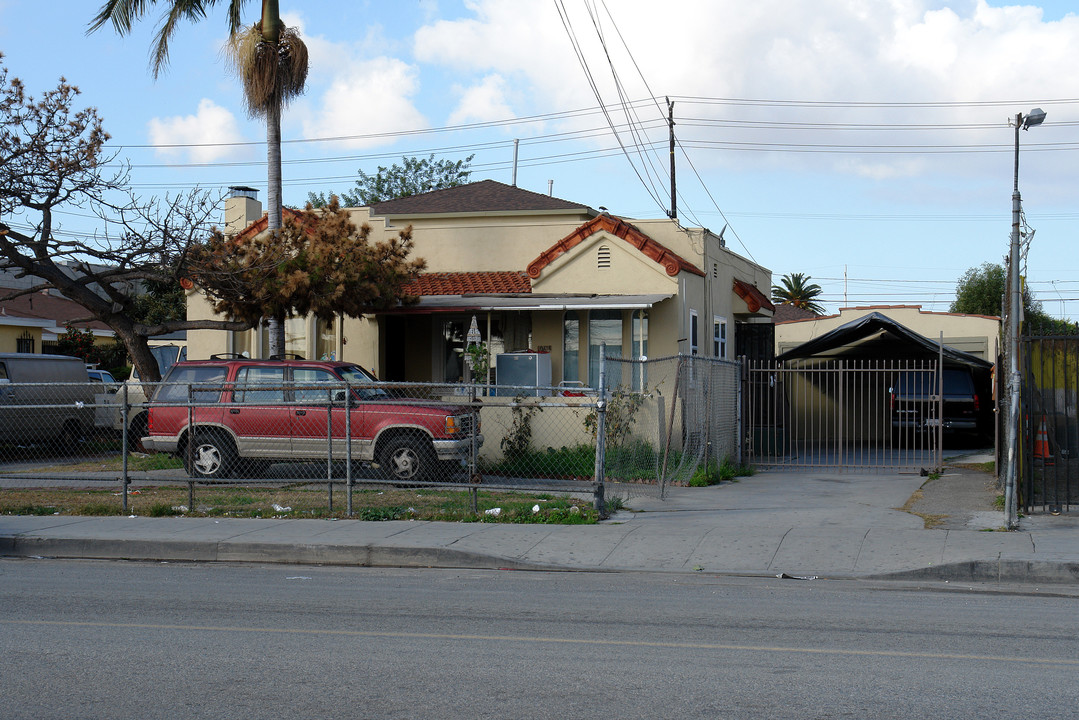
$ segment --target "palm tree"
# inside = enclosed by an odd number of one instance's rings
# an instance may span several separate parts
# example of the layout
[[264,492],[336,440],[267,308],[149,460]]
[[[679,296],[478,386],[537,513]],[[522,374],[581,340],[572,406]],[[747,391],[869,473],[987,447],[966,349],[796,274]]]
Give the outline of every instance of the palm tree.
[[780,281],[782,285],[772,285],[772,298],[773,302],[792,305],[792,306],[808,310],[816,314],[824,313],[824,307],[814,300],[822,293],[822,289],[818,284],[809,282],[811,278],[807,275],[800,273],[790,273],[782,277]]
[[[281,19],[278,0],[262,0],[261,21],[245,30],[241,28],[240,11],[247,0],[228,0],[229,54],[242,81],[248,111],[254,117],[266,117],[268,159],[267,206],[268,229],[272,232],[280,230],[282,223],[281,133],[280,125],[281,110],[294,98],[302,94],[308,70],[308,52],[296,29],[285,27]],[[161,4],[167,6],[155,39],[152,68],[155,79],[167,65],[169,44],[181,19],[197,23],[219,0],[163,0]],[[107,0],[90,24],[91,33],[110,21],[120,35],[129,34],[134,23],[157,4],[156,0]],[[270,329],[270,345],[274,353],[284,353],[283,318],[272,318]]]

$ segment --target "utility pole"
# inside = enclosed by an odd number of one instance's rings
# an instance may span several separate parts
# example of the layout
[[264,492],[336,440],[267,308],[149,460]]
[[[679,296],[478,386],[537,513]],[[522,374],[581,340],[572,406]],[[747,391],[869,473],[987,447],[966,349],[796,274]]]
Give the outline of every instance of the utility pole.
[[671,208],[668,214],[671,219],[677,220],[676,182],[675,143],[673,108],[675,104],[666,97],[668,108],[668,116],[669,136],[671,199]]

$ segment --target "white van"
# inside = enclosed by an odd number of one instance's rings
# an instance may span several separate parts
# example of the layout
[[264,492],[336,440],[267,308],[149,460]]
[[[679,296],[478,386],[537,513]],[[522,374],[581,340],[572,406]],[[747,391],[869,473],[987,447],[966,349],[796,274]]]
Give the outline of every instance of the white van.
[[46,444],[69,449],[94,427],[94,411],[95,399],[84,361],[74,357],[26,353],[0,353],[0,444]]
[[[146,402],[156,389],[156,385],[145,385],[141,382],[136,368],[132,368],[131,376],[124,384],[127,389],[127,402],[129,407],[127,418],[129,443],[135,445],[139,443],[141,438],[148,435],[147,414]],[[157,361],[161,377],[165,376],[170,368],[177,362],[188,359],[186,346],[172,345],[164,345],[149,348]],[[119,418],[115,428],[118,432],[124,429]],[[122,392],[113,397],[119,402]]]

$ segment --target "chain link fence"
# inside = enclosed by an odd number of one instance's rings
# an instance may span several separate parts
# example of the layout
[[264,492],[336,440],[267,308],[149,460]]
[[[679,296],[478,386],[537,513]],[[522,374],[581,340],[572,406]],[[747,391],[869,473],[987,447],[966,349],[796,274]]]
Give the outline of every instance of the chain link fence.
[[239,382],[212,365],[191,365],[183,382],[116,384],[2,384],[0,392],[0,488],[96,488],[119,495],[126,511],[128,493],[147,484],[187,487],[189,507],[198,507],[197,486],[324,486],[329,506],[350,502],[354,487],[381,485],[409,488],[455,485],[474,488],[592,494],[600,504],[606,496],[658,495],[727,459],[737,460],[738,364],[696,358],[674,357],[647,361],[605,360],[610,380],[601,389],[400,383],[359,384],[306,377],[295,369],[289,383],[263,365]]
[[672,485],[690,484],[696,477],[707,482],[716,475],[723,463],[741,465],[739,436],[740,390],[740,363],[693,356],[680,356],[643,360],[607,359],[611,390],[606,419],[606,477],[615,482],[644,483],[657,489],[661,495]]

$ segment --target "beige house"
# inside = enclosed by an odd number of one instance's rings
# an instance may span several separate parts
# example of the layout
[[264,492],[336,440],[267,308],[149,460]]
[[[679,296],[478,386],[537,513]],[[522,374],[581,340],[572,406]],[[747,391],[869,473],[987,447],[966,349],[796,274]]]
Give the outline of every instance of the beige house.
[[841,326],[874,313],[879,313],[934,342],[939,341],[942,335],[944,345],[995,364],[1000,348],[1000,317],[924,311],[918,305],[879,305],[861,307],[841,308],[838,314],[777,322],[775,328],[776,354],[780,355]]
[[[487,180],[350,210],[355,223],[369,223],[373,238],[393,236],[410,224],[413,229],[414,255],[426,259],[427,271],[408,289],[421,297],[416,306],[329,323],[310,318],[289,319],[286,324],[287,351],[309,358],[338,358],[363,364],[385,381],[456,382],[462,378],[461,352],[473,317],[492,354],[528,350],[549,354],[552,383],[596,385],[600,342],[607,344],[608,354],[630,358],[671,356],[680,353],[734,359],[740,330],[747,324],[770,324],[773,308],[766,294],[771,284],[770,271],[728,250],[721,237],[703,228],[683,228],[670,219],[630,221],[575,203]],[[188,358],[200,358],[225,351],[267,357],[268,339],[264,328],[235,333],[201,330],[188,332]],[[226,203],[226,231],[233,234],[265,232],[266,220],[252,191],[240,187]],[[211,317],[207,300],[195,291],[189,297],[188,318]]]

